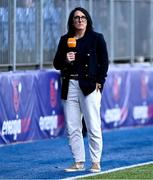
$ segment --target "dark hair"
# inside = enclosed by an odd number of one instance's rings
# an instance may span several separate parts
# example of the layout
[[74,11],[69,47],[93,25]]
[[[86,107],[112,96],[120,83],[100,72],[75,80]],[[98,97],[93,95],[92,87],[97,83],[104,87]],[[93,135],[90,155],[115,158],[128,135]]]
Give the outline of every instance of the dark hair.
[[87,20],[87,26],[86,31],[94,30],[93,29],[92,24],[92,20],[88,12],[84,8],[80,7],[76,7],[76,8],[72,10],[69,16],[68,23],[67,24],[68,34],[74,35],[75,33],[75,29],[73,25],[73,20],[74,14],[76,11],[80,11],[86,16]]

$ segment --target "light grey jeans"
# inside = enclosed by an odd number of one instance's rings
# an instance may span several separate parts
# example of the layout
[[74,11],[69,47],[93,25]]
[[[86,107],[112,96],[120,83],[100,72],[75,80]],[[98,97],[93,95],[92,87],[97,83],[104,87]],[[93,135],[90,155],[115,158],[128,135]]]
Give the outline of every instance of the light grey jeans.
[[100,162],[102,151],[102,147],[103,143],[102,138],[102,132],[101,125],[100,110],[101,94],[99,90],[98,89],[98,93],[96,90],[90,94],[86,96],[84,96],[79,86],[79,85],[78,81],[74,80],[70,80],[69,84],[68,95],[67,100],[63,100],[65,118],[67,126],[67,130],[68,134],[69,142],[75,162],[85,162],[85,153],[83,137],[82,132],[82,120],[81,116],[83,115],[84,117],[87,129],[89,142],[89,150],[92,163],[93,162]]

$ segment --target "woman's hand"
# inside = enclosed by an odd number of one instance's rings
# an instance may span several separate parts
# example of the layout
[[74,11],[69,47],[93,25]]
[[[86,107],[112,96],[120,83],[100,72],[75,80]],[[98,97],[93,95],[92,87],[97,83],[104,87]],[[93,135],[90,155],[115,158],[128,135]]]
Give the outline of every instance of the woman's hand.
[[97,91],[101,89],[101,84],[97,83],[96,84],[96,91],[99,92]]
[[71,62],[75,60],[75,56],[76,52],[68,52],[66,57],[68,62]]

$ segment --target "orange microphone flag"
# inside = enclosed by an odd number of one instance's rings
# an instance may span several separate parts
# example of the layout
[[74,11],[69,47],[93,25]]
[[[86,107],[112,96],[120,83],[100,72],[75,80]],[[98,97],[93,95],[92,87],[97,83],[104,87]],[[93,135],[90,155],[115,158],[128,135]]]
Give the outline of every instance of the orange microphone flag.
[[68,38],[67,44],[69,48],[75,48],[76,46],[76,38]]

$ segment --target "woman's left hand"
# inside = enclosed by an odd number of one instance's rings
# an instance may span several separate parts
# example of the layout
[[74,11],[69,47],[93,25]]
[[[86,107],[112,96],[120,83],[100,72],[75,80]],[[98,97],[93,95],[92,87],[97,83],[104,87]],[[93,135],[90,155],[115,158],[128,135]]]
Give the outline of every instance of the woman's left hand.
[[101,89],[101,84],[97,83],[96,84],[96,91],[98,92],[99,89]]

